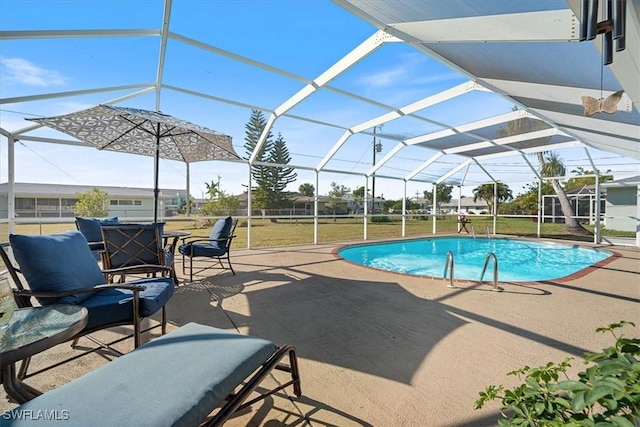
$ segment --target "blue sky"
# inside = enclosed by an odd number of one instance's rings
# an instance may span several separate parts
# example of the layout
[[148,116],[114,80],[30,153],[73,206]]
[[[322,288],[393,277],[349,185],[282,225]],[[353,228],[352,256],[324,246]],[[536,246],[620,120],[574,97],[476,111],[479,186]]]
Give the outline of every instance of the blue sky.
[[[170,25],[171,32],[307,79],[313,79],[377,31],[374,27],[329,1],[200,1],[174,0]],[[160,38],[156,37],[123,37],[115,38],[67,38],[0,41],[0,99],[135,84],[151,84],[155,82]],[[261,108],[272,110],[303,87],[303,83],[173,40],[169,40],[162,83]],[[331,86],[397,108],[465,82],[467,78],[404,44],[386,44],[331,82]],[[143,187],[153,187],[153,159],[144,157],[105,152],[89,148],[26,141],[16,144],[16,181]],[[162,22],[163,2],[158,0],[134,1],[6,0],[0,1],[0,30],[108,29],[159,29]],[[231,135],[237,152],[244,157],[244,127],[251,109],[194,97],[171,91],[162,91],[161,111]],[[284,117],[276,122],[272,133],[284,135],[294,165],[315,167],[345,130]],[[10,132],[29,126],[24,117],[52,116],[85,108],[133,93],[137,88],[86,95],[0,105],[0,126]],[[333,91],[322,90],[290,110],[291,114],[350,127],[388,111],[347,97]],[[430,108],[420,114],[455,126],[510,111],[511,104],[498,96],[485,93],[472,93]],[[326,194],[332,180],[353,189],[364,184],[364,178],[350,174],[366,172],[372,161],[372,137],[360,134],[349,139],[327,166],[347,173],[321,173],[319,194]],[[198,198],[205,190],[204,182],[220,180],[222,189],[237,195],[249,178],[247,166],[222,162],[205,162],[191,164],[191,192]],[[381,170],[381,174],[400,177],[406,175],[434,153],[409,146]],[[516,193],[534,177],[522,161],[503,159],[491,163]],[[385,124],[381,133],[406,137],[437,131],[438,127],[417,119],[407,118]],[[592,152],[599,168],[619,171],[615,178],[638,174],[638,163],[610,153]],[[179,162],[161,161],[160,186],[166,188],[185,188],[185,165]],[[377,178],[376,194],[395,199],[402,196],[402,181]],[[418,177],[426,180],[443,175],[461,161],[448,156]],[[578,166],[590,169],[583,149],[560,152],[570,170]],[[125,101],[118,105],[155,109],[155,94],[151,93]],[[465,177],[470,184],[462,189],[466,195],[487,177],[478,169],[470,169]],[[1,137],[0,181],[7,181],[6,138]],[[406,185],[410,197],[429,189],[431,184],[420,182]],[[316,182],[312,171],[298,170],[298,180],[292,191],[303,182]],[[376,156],[380,159],[398,142],[382,138],[383,151]],[[45,128],[30,134],[69,139]]]

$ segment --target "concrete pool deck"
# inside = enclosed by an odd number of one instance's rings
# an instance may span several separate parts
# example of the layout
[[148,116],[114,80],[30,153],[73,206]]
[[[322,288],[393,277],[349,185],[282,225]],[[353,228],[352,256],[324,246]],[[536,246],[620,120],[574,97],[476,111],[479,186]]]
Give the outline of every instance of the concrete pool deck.
[[[232,261],[237,274],[219,270],[190,284],[181,284],[167,309],[172,329],[192,321],[295,345],[300,359],[303,397],[292,400],[282,392],[233,417],[226,425],[290,426],[295,425],[326,426],[496,426],[500,408],[497,402],[475,412],[472,404],[487,384],[515,384],[516,380],[505,373],[525,365],[536,366],[573,356],[572,374],[585,369],[580,359],[584,352],[598,350],[612,343],[612,337],[594,332],[596,328],[625,319],[640,325],[640,249],[620,246],[596,246],[616,252],[618,257],[583,274],[566,280],[521,284],[500,282],[503,292],[492,292],[488,284],[461,282],[456,289],[448,288],[442,279],[421,278],[373,270],[338,259],[333,252],[341,244],[322,244],[232,251]],[[44,391],[59,386],[107,362],[113,357],[107,354],[93,354],[28,379],[28,383]],[[75,352],[64,343],[34,358],[35,368]],[[640,327],[625,329],[626,336],[640,336]],[[1,410],[13,408],[2,391]],[[126,332],[128,328],[117,328],[110,335]],[[131,346],[130,339],[121,345],[125,351]]]

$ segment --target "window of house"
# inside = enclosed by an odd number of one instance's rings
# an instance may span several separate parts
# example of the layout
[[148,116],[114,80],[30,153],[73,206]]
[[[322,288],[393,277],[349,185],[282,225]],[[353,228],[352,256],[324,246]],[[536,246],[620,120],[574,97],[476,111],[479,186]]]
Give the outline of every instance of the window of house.
[[37,201],[38,210],[58,210],[60,205],[60,199],[56,198],[38,198]]
[[141,206],[143,201],[139,200],[119,200],[115,199],[117,200],[110,200],[110,205],[113,206]]
[[16,210],[35,210],[35,198],[16,198],[15,201],[15,206]]
[[75,206],[77,202],[77,199],[61,199],[61,206],[64,208],[69,209],[69,208],[73,209]]

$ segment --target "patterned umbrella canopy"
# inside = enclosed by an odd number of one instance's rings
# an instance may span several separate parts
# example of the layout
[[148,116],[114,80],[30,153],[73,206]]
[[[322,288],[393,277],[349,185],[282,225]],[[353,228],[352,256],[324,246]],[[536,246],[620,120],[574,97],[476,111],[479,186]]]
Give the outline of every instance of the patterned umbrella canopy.
[[60,116],[44,118],[27,119],[52,128],[72,136],[85,143],[99,149],[151,156],[155,157],[155,192],[154,221],[157,221],[158,177],[159,158],[183,161],[187,163],[198,161],[240,159],[233,149],[231,136],[158,112],[146,110],[105,105],[99,106]]

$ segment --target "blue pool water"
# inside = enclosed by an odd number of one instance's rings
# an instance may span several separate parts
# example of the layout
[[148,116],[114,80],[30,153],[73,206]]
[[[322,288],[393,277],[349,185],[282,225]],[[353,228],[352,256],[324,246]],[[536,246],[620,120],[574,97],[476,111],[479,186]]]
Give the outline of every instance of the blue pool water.
[[[505,239],[443,237],[408,241],[348,246],[339,250],[337,254],[346,260],[373,268],[419,276],[443,277],[446,255],[451,250],[454,255],[455,279],[480,280],[484,263],[488,253],[493,252],[498,260],[499,280],[513,282],[550,280],[568,276],[611,256],[610,252],[602,250],[562,244]],[[493,262],[490,262],[483,280],[492,280]]]

